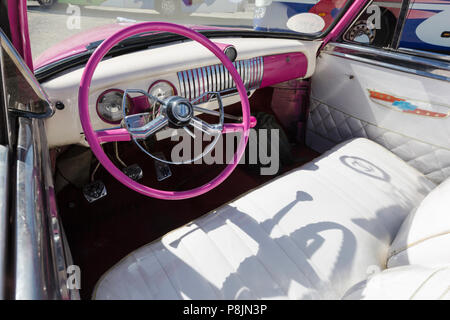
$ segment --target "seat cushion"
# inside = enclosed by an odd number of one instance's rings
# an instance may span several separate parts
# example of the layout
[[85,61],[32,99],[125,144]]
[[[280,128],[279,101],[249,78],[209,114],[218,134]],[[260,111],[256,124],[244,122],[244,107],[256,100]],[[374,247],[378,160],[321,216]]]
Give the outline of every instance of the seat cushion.
[[381,268],[385,267],[389,247],[405,217],[416,207],[435,185],[396,156],[377,144],[366,139],[358,138],[339,145],[315,160],[176,230],[130,254],[112,268],[99,280],[93,297],[99,299],[300,299],[316,298],[333,299],[341,298],[350,286],[365,279],[368,271],[374,266]]
[[444,265],[431,267],[427,266],[412,265],[397,267],[385,270],[370,277],[366,280],[359,283],[353,287],[345,294],[344,299],[353,300],[377,300],[381,299],[386,300],[406,300],[415,299],[420,300],[429,299],[438,300],[436,299],[450,300],[450,265]]
[[393,267],[411,264],[429,265],[450,264],[450,179],[447,179],[437,187],[427,196],[413,213],[406,218],[401,227],[390,249],[387,267]]

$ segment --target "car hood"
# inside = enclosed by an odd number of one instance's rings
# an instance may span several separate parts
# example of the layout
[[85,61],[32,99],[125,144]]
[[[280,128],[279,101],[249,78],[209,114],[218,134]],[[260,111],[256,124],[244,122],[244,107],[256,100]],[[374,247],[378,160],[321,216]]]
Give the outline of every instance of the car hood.
[[[92,43],[105,39],[114,33],[136,23],[115,23],[94,28],[71,37],[62,41],[46,50],[33,62],[35,71],[45,66],[64,59],[88,51],[87,46]],[[236,30],[236,28],[229,28],[205,26],[193,25],[187,25],[185,26],[197,31],[214,30]]]

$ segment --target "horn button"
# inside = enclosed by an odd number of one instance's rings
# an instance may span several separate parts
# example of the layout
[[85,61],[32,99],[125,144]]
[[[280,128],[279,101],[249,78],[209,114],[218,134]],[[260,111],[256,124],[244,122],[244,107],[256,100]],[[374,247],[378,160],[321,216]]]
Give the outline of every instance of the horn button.
[[181,127],[185,126],[189,123],[192,118],[194,114],[192,105],[187,99],[180,97],[175,96],[170,98],[166,102],[166,113],[168,118],[171,125],[177,127]]

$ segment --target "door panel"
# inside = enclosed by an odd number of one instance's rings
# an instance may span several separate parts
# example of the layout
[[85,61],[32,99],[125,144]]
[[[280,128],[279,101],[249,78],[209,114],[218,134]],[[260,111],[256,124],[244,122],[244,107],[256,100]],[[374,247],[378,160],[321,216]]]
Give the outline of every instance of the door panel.
[[358,54],[357,46],[352,46],[353,52],[345,51],[350,46],[346,45],[331,44],[319,56],[315,73],[312,79],[311,104],[311,111],[308,124],[307,145],[321,152],[338,143],[354,137],[362,136],[374,140],[393,152],[433,180],[438,183],[450,176],[450,81],[449,63],[430,61],[429,66],[423,58],[412,61],[414,57],[405,55],[377,60],[367,55],[367,49],[361,49],[364,54]]

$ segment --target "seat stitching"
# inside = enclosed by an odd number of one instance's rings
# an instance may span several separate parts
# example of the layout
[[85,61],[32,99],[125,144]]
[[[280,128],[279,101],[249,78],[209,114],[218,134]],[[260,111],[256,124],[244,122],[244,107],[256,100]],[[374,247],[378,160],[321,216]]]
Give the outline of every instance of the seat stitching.
[[[245,283],[243,280],[243,279],[239,273],[231,264],[224,254],[220,247],[209,235],[203,228],[203,227],[199,225],[200,228],[213,245],[213,246],[217,248],[219,253],[223,258],[229,266],[231,268],[229,269],[233,271],[233,274],[237,275],[237,276],[242,284],[243,285],[245,285]],[[259,295],[251,293],[258,298],[260,298]]]
[[450,234],[450,230],[448,230],[420,239],[415,241],[405,246],[398,250],[393,250],[391,255],[389,255],[388,260],[394,256],[419,244],[428,240],[442,236],[447,235],[445,234]]
[[165,274],[169,282],[172,286],[175,292],[178,296],[180,300],[183,300],[183,298],[179,291],[180,288],[177,288],[173,282],[171,278],[167,272],[166,269],[159,259],[156,253],[154,248],[150,248],[151,253],[152,253],[161,267],[161,268]]
[[[195,257],[191,252],[186,245],[184,245],[182,240],[181,239],[179,244],[180,248],[181,246],[185,249],[186,253],[190,258],[191,256],[192,261],[195,262],[195,265],[198,269],[198,262],[195,258]],[[215,293],[217,298],[219,299],[223,299],[224,298],[219,289],[214,287],[214,285],[207,279],[202,276],[211,288],[214,293]],[[200,268],[199,268],[200,270],[202,269]]]
[[448,286],[448,287],[438,299],[438,300],[442,300],[446,294],[450,291],[450,286]]
[[145,270],[141,265],[137,259],[135,257],[135,261],[137,264],[137,269],[138,273],[142,280],[145,284],[147,287],[147,291],[150,292],[150,293],[152,297],[152,301],[154,296],[150,289],[150,285],[146,279],[145,274]]
[[438,273],[448,268],[448,266],[447,266],[440,268],[432,273],[432,274],[425,279],[422,283],[415,291],[409,299],[410,300],[412,300],[414,297],[427,282],[434,276]]

